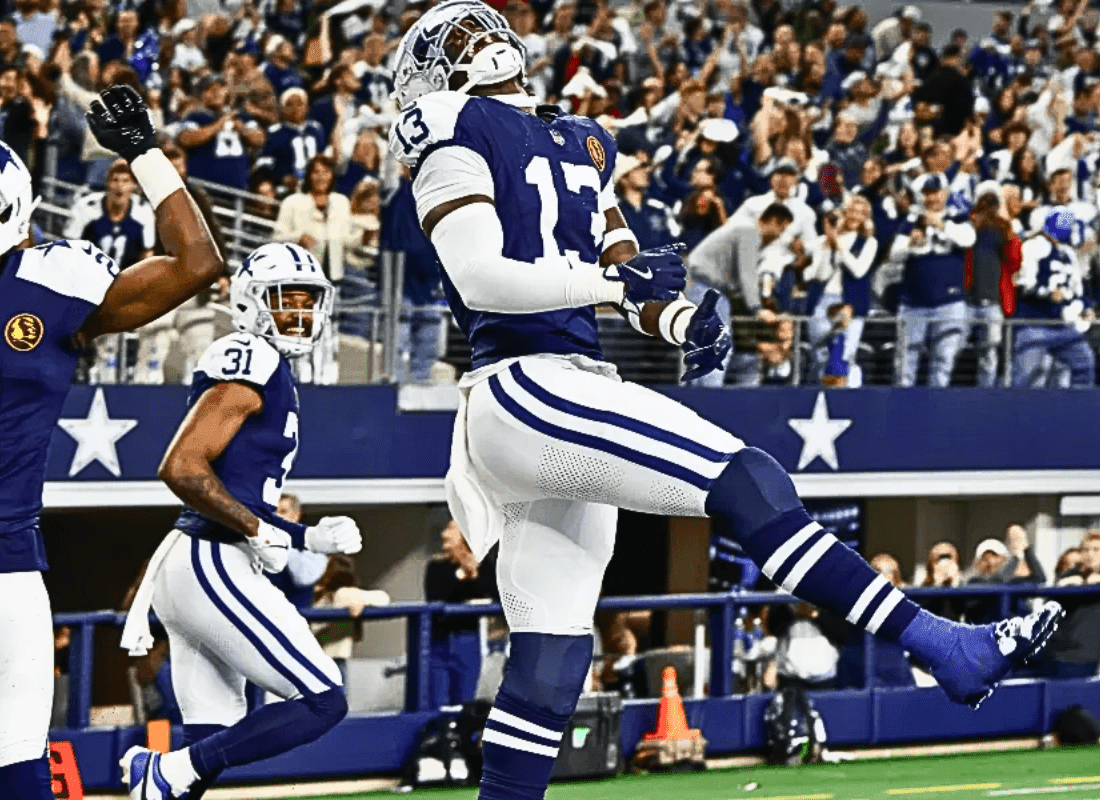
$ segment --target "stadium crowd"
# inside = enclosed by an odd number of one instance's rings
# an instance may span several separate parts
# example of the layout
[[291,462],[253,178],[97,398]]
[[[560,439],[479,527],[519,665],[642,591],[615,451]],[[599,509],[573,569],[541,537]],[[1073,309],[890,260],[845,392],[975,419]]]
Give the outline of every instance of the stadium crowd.
[[[823,0],[494,0],[527,45],[529,89],[541,98],[597,120],[616,135],[620,153],[613,176],[623,212],[644,249],[677,240],[688,244],[689,298],[717,287],[723,314],[739,320],[728,368],[700,379],[705,385],[814,382],[858,387],[865,368],[885,359],[897,383],[1091,387],[1096,382],[1096,341],[1089,331],[1100,283],[1096,186],[1100,167],[1100,66],[1097,13],[1083,0],[1030,3],[1017,14],[995,10],[987,33],[954,30],[939,50],[918,6],[906,6],[872,26],[863,7]],[[97,192],[76,202],[66,234],[90,236],[125,267],[157,245],[131,175],[97,146],[82,117],[97,89],[124,82],[143,91],[179,168],[215,197],[249,197],[245,224],[272,238],[302,244],[318,256],[346,300],[369,300],[378,249],[405,253],[401,338],[409,380],[426,381],[441,350],[438,263],[415,222],[409,185],[387,153],[386,132],[399,111],[391,99],[393,54],[400,37],[428,6],[424,1],[168,0],[3,0],[0,24],[0,130],[35,172]],[[185,350],[198,353],[214,327],[200,306],[184,310],[143,338],[138,380],[164,380],[155,352],[168,331],[199,330]],[[362,317],[345,314],[342,334],[367,337]],[[876,317],[890,320],[888,337],[863,335]]]

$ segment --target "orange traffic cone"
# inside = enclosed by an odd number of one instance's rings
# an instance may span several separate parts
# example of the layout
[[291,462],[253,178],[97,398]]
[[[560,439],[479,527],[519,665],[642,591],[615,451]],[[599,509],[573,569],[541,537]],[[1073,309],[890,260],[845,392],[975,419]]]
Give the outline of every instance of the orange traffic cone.
[[658,714],[658,722],[656,731],[645,735],[645,740],[678,739],[696,739],[701,737],[701,730],[688,728],[683,702],[679,693],[675,668],[671,666],[666,666],[663,671],[663,695],[659,703]]

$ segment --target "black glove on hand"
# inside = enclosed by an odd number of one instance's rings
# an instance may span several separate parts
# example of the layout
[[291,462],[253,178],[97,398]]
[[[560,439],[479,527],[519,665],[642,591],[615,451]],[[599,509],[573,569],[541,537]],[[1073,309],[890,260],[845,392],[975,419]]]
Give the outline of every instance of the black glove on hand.
[[156,135],[151,115],[145,102],[136,90],[127,85],[114,85],[100,93],[100,99],[93,101],[85,116],[90,129],[99,144],[106,149],[111,150],[130,162],[146,152],[157,147]]

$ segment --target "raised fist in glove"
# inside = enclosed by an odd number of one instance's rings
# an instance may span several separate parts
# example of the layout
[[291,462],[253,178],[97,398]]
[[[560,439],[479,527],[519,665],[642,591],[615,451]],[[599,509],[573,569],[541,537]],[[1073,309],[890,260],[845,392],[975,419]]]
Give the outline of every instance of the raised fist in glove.
[[273,573],[279,573],[287,566],[291,541],[290,535],[284,531],[260,519],[257,535],[245,538],[255,558],[266,572]]
[[362,537],[355,521],[348,516],[322,518],[317,525],[307,528],[305,532],[305,544],[307,549],[314,552],[329,554],[338,553],[351,554],[358,553],[362,548]]
[[636,311],[648,302],[673,300],[686,285],[686,271],[680,254],[687,248],[681,242],[650,250],[642,251],[626,262],[604,268],[604,277],[608,280],[624,282],[625,286],[623,305],[624,309]]
[[715,309],[720,293],[710,288],[696,310],[688,327],[685,341],[682,346],[686,370],[681,380],[685,383],[694,380],[723,367],[726,358],[732,347],[732,340],[728,329]]
[[90,109],[85,115],[89,128],[101,146],[118,154],[129,162],[146,152],[157,147],[156,135],[152,118],[144,100],[136,90],[126,85],[114,85],[100,93],[100,99],[92,101]]

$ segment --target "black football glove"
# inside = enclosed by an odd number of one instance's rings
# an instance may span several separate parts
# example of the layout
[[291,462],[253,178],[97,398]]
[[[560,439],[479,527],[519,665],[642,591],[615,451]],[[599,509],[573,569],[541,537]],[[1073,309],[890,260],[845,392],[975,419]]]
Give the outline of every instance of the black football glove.
[[92,102],[89,110],[85,115],[89,128],[101,146],[118,154],[129,162],[148,151],[157,147],[156,135],[152,118],[148,108],[139,93],[129,85],[114,85],[100,93],[100,99]]

